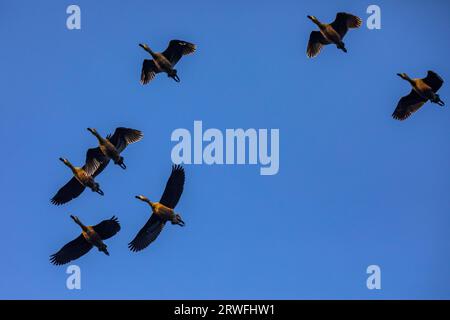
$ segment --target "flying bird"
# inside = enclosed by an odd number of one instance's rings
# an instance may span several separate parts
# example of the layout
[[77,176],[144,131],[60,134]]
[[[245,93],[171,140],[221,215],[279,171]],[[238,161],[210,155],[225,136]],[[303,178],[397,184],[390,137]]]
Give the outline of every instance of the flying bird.
[[436,92],[440,89],[444,81],[438,74],[432,71],[428,71],[427,76],[422,79],[412,79],[405,73],[399,73],[397,75],[411,84],[412,88],[410,93],[400,99],[396,108],[392,115],[393,118],[397,120],[405,120],[420,108],[428,101],[437,104],[441,107],[445,105]]
[[128,246],[130,250],[136,252],[144,249],[157,238],[167,221],[169,221],[173,224],[184,226],[185,224],[180,215],[174,211],[183,191],[185,179],[185,173],[183,168],[178,165],[174,165],[170,176],[168,180],[163,194],[159,202],[151,202],[149,199],[142,195],[136,196],[136,198],[147,203],[151,208],[152,214],[147,222],[144,226],[138,233],[134,239],[130,242]]
[[104,253],[109,256],[107,245],[102,241],[110,238],[116,234],[121,228],[118,220],[114,215],[111,219],[105,220],[94,226],[85,226],[76,216],[70,215],[70,217],[82,228],[82,233],[75,239],[65,245],[56,253],[50,256],[50,261],[55,265],[62,265],[79,258],[91,250],[93,246],[97,247],[99,251]]
[[109,135],[104,138],[98,133],[96,129],[90,128],[86,129],[89,131],[98,139],[99,147],[88,149],[86,157],[87,158],[86,167],[97,175],[102,172],[112,158],[115,165],[119,165],[122,169],[126,169],[126,165],[124,163],[124,159],[120,154],[128,145],[140,141],[143,137],[142,131],[128,128],[117,127],[113,135]]
[[359,28],[363,21],[358,17],[349,13],[339,12],[336,16],[335,20],[330,24],[321,23],[315,16],[307,15],[308,18],[319,27],[320,31],[313,31],[311,32],[307,48],[307,56],[311,58],[318,55],[324,45],[335,44],[338,48],[345,52],[347,52],[343,39],[350,28]]
[[182,56],[191,54],[196,51],[196,45],[182,40],[171,40],[166,50],[160,53],[155,52],[146,44],[138,44],[154,58],[151,60],[145,59],[142,66],[141,77],[141,84],[148,84],[155,76],[157,74],[164,71],[168,76],[177,82],[181,82],[177,74],[177,70],[173,68],[181,58]]
[[[96,168],[86,166],[80,167],[76,167],[71,164],[68,160],[63,158],[59,158],[64,164],[72,170],[73,175],[72,179],[61,188],[51,200],[52,203],[56,205],[61,205],[66,203],[79,196],[83,192],[86,187],[90,188],[92,191],[97,193],[103,196],[104,194],[100,187],[99,183],[94,180],[96,173],[92,170]],[[86,160],[87,163],[94,160],[88,157]]]

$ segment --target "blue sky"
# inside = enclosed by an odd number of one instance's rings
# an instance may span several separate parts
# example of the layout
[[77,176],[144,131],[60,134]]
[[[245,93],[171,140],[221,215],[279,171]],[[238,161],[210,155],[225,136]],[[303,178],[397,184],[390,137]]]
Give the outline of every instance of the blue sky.
[[[404,123],[390,118],[399,98],[409,92],[408,84],[396,76],[399,71],[422,78],[430,68],[450,80],[447,60],[450,52],[447,36],[449,4],[445,1],[195,1],[191,3],[175,0],[164,4],[153,1],[76,1],[82,12],[82,30],[68,31],[66,25],[68,1],[3,1],[0,5],[0,36],[2,40],[0,84],[1,128],[3,153],[0,162],[1,217],[3,226],[1,235],[0,298],[63,299],[337,299],[450,298],[450,228],[449,109],[428,104]],[[186,165],[186,189],[177,208],[186,223],[186,228],[168,225],[154,244],[139,254],[131,253],[126,246],[149,217],[148,207],[133,196],[140,193],[158,201],[170,172],[171,132],[179,127],[192,130],[194,120],[202,120],[204,128],[280,128],[280,170],[276,176],[261,176],[257,165]],[[86,128],[95,127],[104,135],[119,125],[143,130],[145,138],[125,151],[127,171],[111,165],[98,178],[106,197],[88,191],[65,206],[55,208],[49,200],[70,177],[70,172],[57,159],[62,155],[76,164],[83,163],[86,149],[97,144]],[[107,242],[110,258],[94,250],[76,262],[82,269],[82,290],[66,290],[66,268],[51,266],[47,257],[81,232],[68,215],[76,213],[85,224],[93,224],[117,214],[123,227],[119,234]],[[366,8],[372,3],[381,6],[382,30],[369,30],[365,27],[347,34],[347,55],[328,45],[316,59],[307,59],[305,51],[310,32],[316,28],[305,16],[311,13],[324,21],[333,21],[337,11],[351,12],[367,20]],[[141,61],[148,56],[137,44],[144,41],[156,50],[163,50],[170,39],[181,39],[198,44],[197,52],[179,62],[180,84],[162,75],[146,87],[139,84]],[[382,290],[367,290],[365,269],[373,263],[382,267]],[[450,89],[446,82],[438,93],[450,105]]]

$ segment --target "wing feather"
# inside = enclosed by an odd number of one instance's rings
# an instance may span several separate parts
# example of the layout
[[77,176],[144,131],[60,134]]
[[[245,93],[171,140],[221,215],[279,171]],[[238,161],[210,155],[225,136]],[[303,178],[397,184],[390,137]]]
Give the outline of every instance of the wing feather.
[[185,175],[184,168],[179,165],[173,165],[171,174],[168,180],[163,194],[161,198],[160,203],[169,208],[174,209],[179,201],[184,188],[185,179]]
[[408,118],[415,112],[423,106],[426,101],[422,98],[413,90],[408,94],[400,99],[396,108],[392,115],[393,118],[397,120],[404,120]]
[[161,232],[166,222],[159,218],[156,214],[152,214],[148,221],[135,237],[128,245],[129,249],[134,252],[137,252],[142,250],[149,246],[158,236]]
[[65,245],[56,253],[50,256],[50,262],[55,265],[62,265],[77,259],[87,253],[93,246],[86,240],[82,234],[76,238]]
[[93,227],[94,231],[100,236],[102,240],[105,240],[110,238],[120,231],[121,227],[117,217],[113,216],[111,219],[105,220],[94,226]]
[[171,40],[168,47],[167,48],[162,54],[171,62],[172,66],[173,66],[180,60],[182,56],[191,54],[195,52],[196,50],[196,45],[182,40]]
[[72,179],[61,188],[59,190],[56,194],[51,200],[51,202],[55,205],[61,205],[66,203],[77,197],[84,191],[85,187],[74,177],[72,177]]

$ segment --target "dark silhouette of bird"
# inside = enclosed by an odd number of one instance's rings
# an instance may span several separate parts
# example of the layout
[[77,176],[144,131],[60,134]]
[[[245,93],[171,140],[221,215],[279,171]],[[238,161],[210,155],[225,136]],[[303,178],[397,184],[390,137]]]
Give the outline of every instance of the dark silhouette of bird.
[[152,214],[147,222],[132,241],[128,245],[130,250],[136,252],[144,249],[157,238],[167,221],[169,221],[173,224],[184,226],[185,224],[180,215],[174,211],[183,191],[185,179],[185,173],[183,168],[178,165],[174,165],[170,176],[168,180],[163,194],[159,202],[151,202],[149,199],[142,195],[136,196],[136,198],[147,203],[151,208]]
[[93,246],[97,247],[99,251],[104,253],[109,256],[107,245],[102,241],[110,238],[116,234],[121,228],[118,220],[114,215],[111,219],[105,220],[94,226],[86,226],[80,221],[78,217],[71,215],[70,217],[81,227],[82,233],[75,239],[65,245],[56,253],[50,256],[51,263],[58,265],[62,265],[79,258],[91,250]]
[[410,93],[400,99],[396,108],[392,115],[393,118],[397,120],[404,120],[406,119],[420,108],[428,101],[443,106],[445,105],[437,93],[437,92],[441,87],[444,81],[438,74],[432,71],[428,71],[427,76],[422,79],[412,79],[405,73],[399,73],[397,75],[411,84],[412,88]]
[[[95,174],[92,170],[96,168],[88,168],[86,165],[82,167],[76,167],[71,164],[68,160],[63,158],[59,158],[65,165],[71,169],[73,174],[73,178],[61,188],[51,200],[52,203],[56,205],[61,205],[66,203],[79,196],[83,192],[86,187],[90,188],[92,191],[97,193],[103,196],[104,194],[100,187],[99,183],[94,180]],[[93,160],[87,157],[86,161],[87,163]]]
[[155,76],[157,74],[164,71],[168,76],[177,82],[181,81],[177,74],[177,70],[173,68],[181,58],[182,56],[194,53],[196,50],[196,45],[182,40],[171,40],[166,50],[160,53],[155,52],[146,44],[138,44],[154,58],[151,60],[145,59],[142,66],[141,77],[141,84],[148,84]]
[[337,48],[345,52],[347,52],[343,39],[350,28],[359,28],[363,21],[358,17],[349,13],[339,12],[336,16],[335,20],[330,24],[321,23],[315,16],[306,16],[319,27],[320,31],[313,31],[311,32],[307,48],[307,56],[311,58],[318,55],[324,45],[335,44]]
[[142,131],[128,128],[117,127],[113,135],[109,135],[104,138],[93,128],[86,129],[91,132],[98,140],[99,146],[95,148],[88,149],[86,157],[87,158],[86,167],[97,175],[103,171],[108,164],[110,160],[114,160],[114,164],[119,165],[122,169],[126,169],[126,165],[124,163],[124,159],[120,154],[128,145],[140,141],[143,137]]

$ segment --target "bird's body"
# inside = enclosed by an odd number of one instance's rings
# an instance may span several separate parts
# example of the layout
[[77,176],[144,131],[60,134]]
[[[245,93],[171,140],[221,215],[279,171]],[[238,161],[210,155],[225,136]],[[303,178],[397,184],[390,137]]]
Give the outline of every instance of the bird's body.
[[92,226],[86,226],[86,229],[82,231],[82,234],[83,236],[89,243],[98,248],[105,248],[106,246],[103,242],[101,238],[95,230],[94,230]]
[[184,169],[180,166],[173,166],[171,176],[170,176],[163,194],[159,202],[151,202],[149,199],[142,195],[136,196],[136,198],[147,203],[151,207],[152,213],[149,219],[142,229],[138,233],[134,239],[129,244],[130,250],[136,252],[144,249],[157,238],[166,223],[170,222],[184,227],[185,224],[180,215],[174,211],[183,191],[185,178]]
[[433,71],[428,71],[426,78],[410,78],[407,74],[403,73],[396,74],[401,78],[410,83],[412,89],[410,93],[400,99],[394,112],[392,115],[395,120],[404,120],[423,106],[428,101],[443,106],[445,105],[437,93],[443,83],[442,79],[438,74]]
[[120,160],[120,154],[115,147],[108,139],[103,139],[103,137],[101,142],[99,142],[99,147],[102,153],[102,154],[111,159],[116,163],[118,163]]
[[[86,165],[82,167],[76,167],[71,164],[67,159],[59,158],[66,166],[70,168],[73,174],[73,178],[61,188],[60,188],[55,196],[51,200],[52,204],[59,205],[64,204],[77,197],[83,192],[86,187],[90,188],[92,191],[97,193],[101,195],[104,195],[103,191],[100,189],[100,185],[94,179],[95,175],[91,169]],[[89,162],[89,159],[86,161]]]
[[434,102],[435,101],[437,101],[436,93],[434,92],[432,88],[421,79],[412,79],[412,87],[415,92],[424,99],[430,100]]
[[75,178],[76,178],[78,182],[82,184],[84,187],[88,187],[94,190],[96,183],[93,177],[89,174],[81,167],[73,167],[71,168]]
[[80,221],[78,217],[70,215],[70,217],[79,225],[83,232],[75,239],[68,243],[56,253],[50,256],[51,263],[58,265],[62,265],[77,259],[91,250],[94,246],[101,252],[109,256],[107,246],[103,241],[115,235],[120,229],[120,225],[118,219],[114,215],[111,219],[105,220],[94,226],[86,226]]
[[319,28],[321,33],[324,37],[329,43],[333,43],[344,48],[344,44],[343,44],[341,36],[335,31],[331,25],[327,24],[320,24]]
[[164,72],[171,76],[176,74],[172,65],[168,59],[161,53],[157,53],[152,51],[147,47],[146,47],[151,53],[152,56],[157,67],[159,72]]
[[[164,223],[168,221],[169,221],[173,224],[180,224],[179,217],[178,219],[179,215],[174,211],[174,209],[168,207],[158,202],[149,202],[149,206],[150,205],[152,209],[152,213],[158,216],[158,218],[162,220]],[[140,199],[144,201],[146,200],[139,198]]]
[[97,175],[107,166],[110,160],[113,160],[114,164],[118,165],[123,169],[125,169],[124,159],[121,155],[121,153],[129,144],[137,142],[141,140],[143,136],[142,132],[138,130],[120,127],[115,130],[114,135],[109,135],[104,139],[94,128],[88,128],[89,131],[97,138],[99,145],[98,147],[89,149],[87,152],[87,159],[86,166]]
[[324,45],[335,44],[337,48],[345,52],[347,52],[343,39],[347,32],[351,28],[359,28],[363,22],[359,17],[343,12],[341,12],[336,15],[335,21],[329,24],[325,24],[321,22],[314,16],[306,16],[319,27],[319,31],[315,31],[311,32],[307,48],[307,55],[311,58],[318,55]]
[[163,72],[167,74],[171,78],[178,82],[180,81],[177,71],[174,67],[181,58],[182,56],[194,53],[196,50],[196,45],[182,40],[171,40],[167,49],[162,53],[155,52],[146,44],[138,44],[152,56],[153,60],[145,59],[142,66],[141,75],[141,83],[146,84],[153,80],[156,74]]

